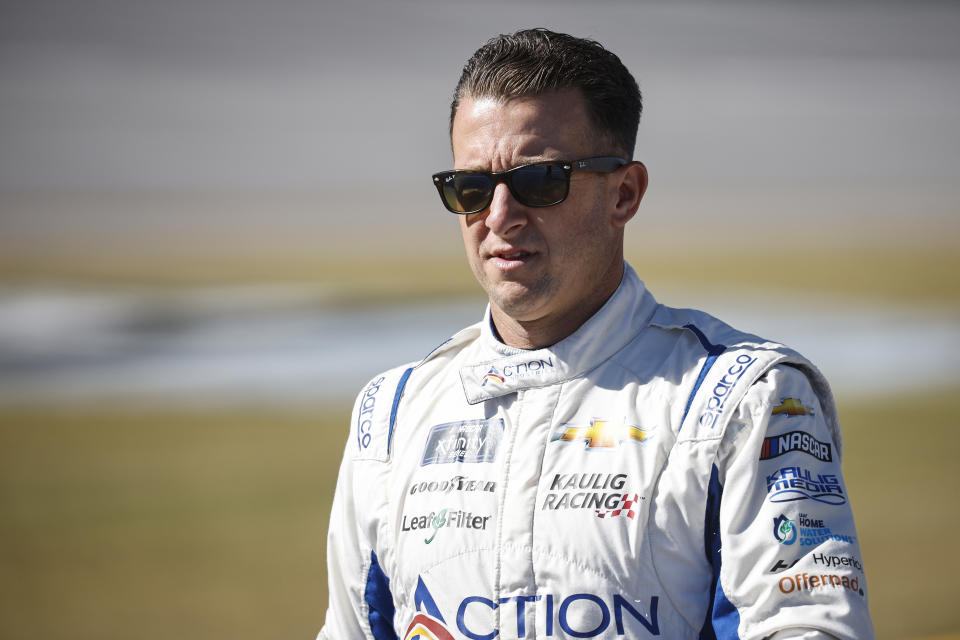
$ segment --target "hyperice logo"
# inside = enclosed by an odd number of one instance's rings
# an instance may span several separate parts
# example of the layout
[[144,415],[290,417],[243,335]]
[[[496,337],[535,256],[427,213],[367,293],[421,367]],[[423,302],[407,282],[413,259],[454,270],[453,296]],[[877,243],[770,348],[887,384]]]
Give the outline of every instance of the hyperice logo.
[[593,419],[589,427],[564,424],[552,436],[551,441],[578,442],[582,440],[585,444],[585,448],[591,450],[617,448],[623,441],[632,440],[641,443],[648,437],[647,432],[636,426],[626,424],[624,420],[616,422],[600,419]]
[[781,514],[779,517],[774,519],[774,536],[779,543],[785,545],[791,545],[795,543],[797,539],[797,527],[793,522]]
[[838,478],[835,474],[818,474],[814,477],[812,473],[807,469],[796,466],[781,468],[766,478],[767,489],[770,501],[775,503],[809,500],[831,505],[841,505],[846,503],[846,499]]
[[[833,533],[830,528],[825,525],[823,519],[813,519],[804,513],[800,513],[796,521],[789,519],[783,514],[773,520],[773,531],[775,539],[781,544],[787,546],[792,545],[799,540],[800,546],[816,546],[827,541],[850,543],[856,541],[854,536],[845,535]],[[788,568],[793,565],[789,565],[781,568]]]

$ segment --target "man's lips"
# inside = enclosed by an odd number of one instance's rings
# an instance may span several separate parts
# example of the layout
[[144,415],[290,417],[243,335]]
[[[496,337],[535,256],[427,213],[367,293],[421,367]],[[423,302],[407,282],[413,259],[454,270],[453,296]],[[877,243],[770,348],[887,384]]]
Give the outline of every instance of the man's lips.
[[518,268],[528,263],[538,255],[536,252],[520,249],[503,249],[490,252],[487,259],[500,269],[508,270]]

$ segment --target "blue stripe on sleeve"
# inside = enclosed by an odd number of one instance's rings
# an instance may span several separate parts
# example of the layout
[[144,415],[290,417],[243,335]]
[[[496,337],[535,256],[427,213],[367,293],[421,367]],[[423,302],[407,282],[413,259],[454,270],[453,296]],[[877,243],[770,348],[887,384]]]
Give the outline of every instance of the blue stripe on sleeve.
[[389,580],[381,569],[376,554],[371,551],[371,560],[364,592],[364,599],[368,606],[368,621],[375,640],[398,640],[393,627],[393,622],[395,611],[392,596],[389,589]]
[[712,568],[712,579],[710,591],[710,599],[706,617],[699,638],[703,640],[739,640],[738,630],[740,622],[739,612],[725,596],[720,579],[720,574],[722,563],[720,526],[719,519],[723,488],[719,481],[719,473],[715,464],[712,468],[706,503],[705,516],[704,539],[706,557]]
[[389,455],[392,445],[392,438],[394,430],[398,408],[403,392],[405,386],[413,370],[413,366],[404,371],[397,387],[391,409],[388,435],[387,452]]
[[692,324],[689,324],[684,327],[689,329],[698,339],[707,352],[707,357],[700,371],[692,391],[689,395],[681,421],[681,428],[687,416],[695,396],[707,374],[714,364],[717,358],[726,350],[726,346],[718,344],[712,344],[700,330]]

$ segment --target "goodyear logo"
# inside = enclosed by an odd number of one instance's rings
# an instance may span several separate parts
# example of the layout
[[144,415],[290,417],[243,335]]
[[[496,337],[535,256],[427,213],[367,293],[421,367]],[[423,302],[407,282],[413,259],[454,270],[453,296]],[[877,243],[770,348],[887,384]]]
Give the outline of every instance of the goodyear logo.
[[772,415],[780,415],[784,414],[788,416],[811,416],[815,413],[797,398],[781,398],[781,404],[774,407],[772,411]]
[[604,449],[617,448],[623,441],[631,440],[642,442],[648,438],[647,432],[637,426],[627,424],[622,420],[617,422],[601,419],[593,419],[589,426],[583,427],[566,424],[560,427],[553,436],[551,441],[579,442],[583,441],[586,449]]

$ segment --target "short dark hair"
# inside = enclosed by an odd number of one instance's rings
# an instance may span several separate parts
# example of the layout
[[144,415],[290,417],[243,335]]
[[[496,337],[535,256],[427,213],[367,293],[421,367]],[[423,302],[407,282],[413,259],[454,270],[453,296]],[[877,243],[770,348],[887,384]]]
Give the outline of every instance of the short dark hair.
[[467,96],[506,99],[531,96],[566,89],[579,89],[584,97],[592,125],[618,153],[626,153],[626,159],[632,159],[642,107],[640,91],[636,81],[617,56],[595,41],[539,28],[519,31],[494,37],[474,53],[465,65],[455,90],[450,111],[450,130],[462,99]]

